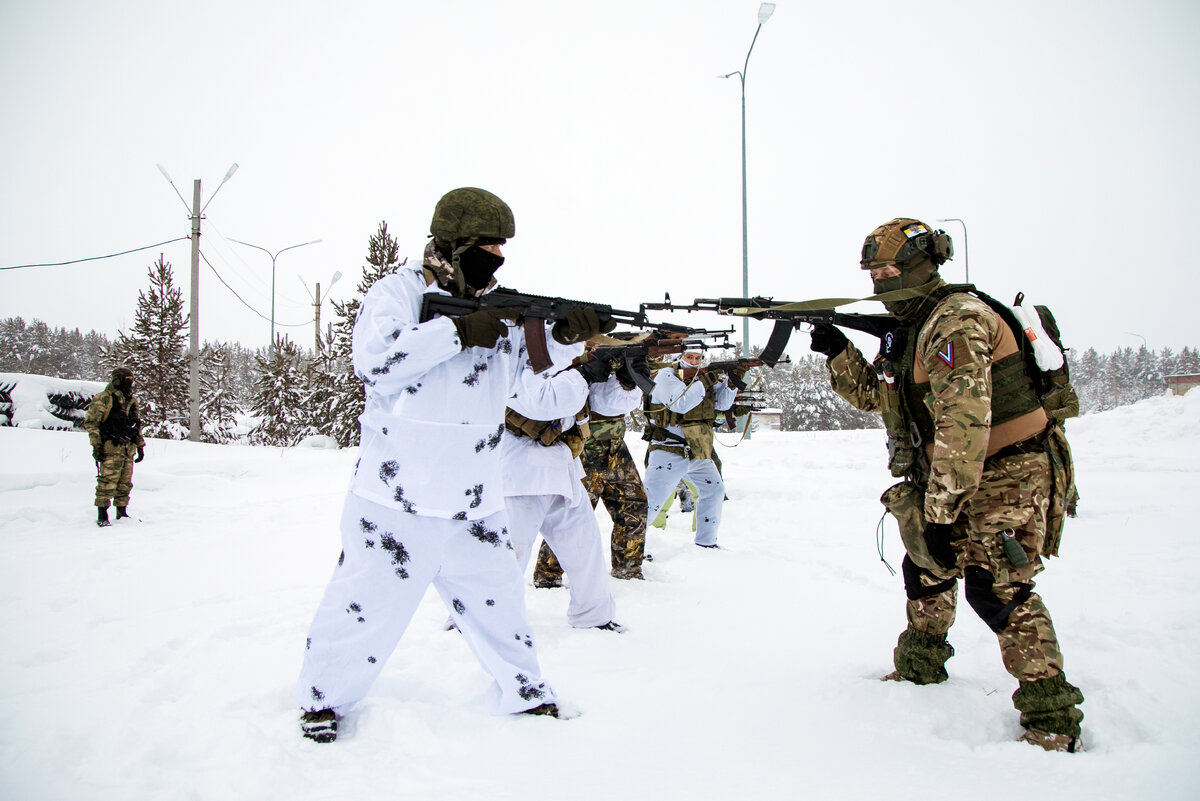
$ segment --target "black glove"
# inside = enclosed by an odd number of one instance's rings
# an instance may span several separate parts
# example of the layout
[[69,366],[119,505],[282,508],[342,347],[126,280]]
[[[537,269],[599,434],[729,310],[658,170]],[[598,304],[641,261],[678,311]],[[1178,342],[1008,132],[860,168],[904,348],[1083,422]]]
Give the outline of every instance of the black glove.
[[926,524],[922,535],[929,553],[935,562],[945,570],[955,570],[957,563],[957,555],[951,544],[952,524],[930,523]]
[[650,380],[650,369],[646,357],[639,354],[623,360],[621,365],[614,373],[622,387],[627,390],[633,390],[637,385],[634,375],[640,375]]
[[606,381],[611,373],[611,363],[606,359],[595,359],[593,358],[576,365],[575,369],[579,371],[589,385],[596,383],[602,383]]
[[508,329],[503,320],[516,320],[520,313],[513,309],[502,308],[498,309],[482,309],[452,320],[457,332],[463,349],[470,347],[494,348],[498,340],[506,334]]
[[834,325],[823,323],[814,324],[811,334],[811,350],[824,355],[828,358],[833,358],[844,351],[849,341],[843,332]]
[[743,390],[747,389],[747,385],[744,379],[748,368],[738,367],[729,371],[728,378],[728,382],[729,386],[737,390]]
[[141,462],[144,458],[144,447],[138,445],[136,452],[136,456],[133,461],[136,463]]
[[616,322],[610,319],[602,323],[593,307],[580,306],[572,309],[568,312],[567,319],[558,321],[552,329],[552,337],[561,344],[572,344],[584,341],[593,337],[600,333],[610,333],[616,326]]
[[92,449],[92,453],[94,461],[99,462],[104,462],[103,443],[95,445]]

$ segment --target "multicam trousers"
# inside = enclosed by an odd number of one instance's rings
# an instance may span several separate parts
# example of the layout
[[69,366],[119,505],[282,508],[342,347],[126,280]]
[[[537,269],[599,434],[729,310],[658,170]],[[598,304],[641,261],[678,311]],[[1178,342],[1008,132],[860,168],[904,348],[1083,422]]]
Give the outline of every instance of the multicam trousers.
[[[925,634],[944,635],[955,621],[958,591],[957,579],[964,579],[964,593],[975,612],[996,632],[1006,670],[1020,681],[1035,681],[1056,676],[1063,671],[1063,659],[1050,616],[1039,595],[1033,591],[1033,576],[1044,570],[1040,553],[1044,538],[1051,477],[1048,459],[1044,452],[1011,456],[986,465],[981,485],[954,526],[954,546],[959,558],[954,571],[935,574],[905,559],[903,572],[908,599],[906,611],[910,627]],[[1009,532],[1027,556],[1028,564],[1014,566],[1005,553],[1003,532]]]
[[129,503],[132,486],[133,460],[138,447],[133,443],[121,443],[105,442],[103,446],[104,452],[104,460],[99,466],[95,495],[95,507],[107,508],[111,502],[115,507],[126,507]]
[[[586,475],[584,481],[593,508],[602,500],[613,522],[611,538],[611,555],[612,575],[623,578],[640,577],[644,554],[647,513],[646,493],[634,461],[623,439],[604,441],[588,440],[581,457]],[[534,583],[541,585],[553,585],[561,582],[562,569],[550,548],[543,541],[534,572]]]

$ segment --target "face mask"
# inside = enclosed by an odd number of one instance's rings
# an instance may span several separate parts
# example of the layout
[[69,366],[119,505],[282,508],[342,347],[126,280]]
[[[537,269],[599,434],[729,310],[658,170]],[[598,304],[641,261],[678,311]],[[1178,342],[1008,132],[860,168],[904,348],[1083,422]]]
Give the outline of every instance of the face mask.
[[119,387],[125,395],[130,395],[132,392],[133,382],[133,378],[126,378],[120,382]]
[[459,255],[458,264],[467,287],[476,290],[486,289],[495,272],[504,263],[504,257],[496,255],[477,246],[472,246]]

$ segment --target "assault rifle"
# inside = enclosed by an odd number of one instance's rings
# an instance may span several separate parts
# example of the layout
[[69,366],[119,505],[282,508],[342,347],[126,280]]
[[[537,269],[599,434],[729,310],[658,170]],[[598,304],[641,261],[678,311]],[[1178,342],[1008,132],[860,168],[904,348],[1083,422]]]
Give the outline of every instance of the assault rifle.
[[708,311],[726,315],[745,316],[776,321],[767,343],[758,357],[766,364],[772,367],[780,361],[792,331],[805,323],[814,325],[827,324],[863,331],[882,339],[898,329],[898,321],[889,315],[877,315],[837,312],[829,308],[806,308],[823,301],[791,303],[774,301],[771,297],[735,298],[697,298],[690,304],[673,304],[668,293],[662,303],[642,303],[640,309],[643,314],[646,310],[683,311]]
[[650,328],[676,334],[688,335],[699,330],[684,326],[649,322],[643,308],[636,312],[618,309],[606,304],[555,297],[525,294],[509,288],[500,287],[477,298],[463,298],[435,293],[423,294],[420,321],[425,322],[437,314],[448,317],[460,317],[479,310],[512,308],[519,313],[518,323],[523,325],[531,365],[535,372],[541,372],[552,366],[545,340],[545,322],[566,320],[572,310],[583,307],[591,307],[602,324],[609,322],[641,328]]
[[[606,360],[613,364],[615,370],[625,365],[637,386],[648,396],[652,391],[655,383],[647,376],[633,369],[632,361],[639,357],[647,360],[658,359],[671,354],[678,354],[691,349],[728,348],[728,336],[732,329],[710,330],[690,329],[690,334],[675,333],[658,325],[650,336],[627,344],[591,347],[576,363],[593,360]],[[707,340],[722,337],[721,342]]]

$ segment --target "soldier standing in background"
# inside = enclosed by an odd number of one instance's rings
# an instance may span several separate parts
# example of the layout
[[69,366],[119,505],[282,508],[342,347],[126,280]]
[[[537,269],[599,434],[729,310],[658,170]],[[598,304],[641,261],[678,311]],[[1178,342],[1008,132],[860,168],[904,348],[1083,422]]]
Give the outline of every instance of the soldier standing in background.
[[[817,324],[812,333],[812,349],[826,356],[834,390],[859,410],[882,413],[888,433],[891,472],[905,481],[890,488],[881,499],[898,520],[907,551],[903,564],[908,624],[894,651],[895,672],[883,678],[926,684],[946,681],[945,662],[954,654],[946,636],[955,619],[958,578],[963,578],[967,602],[997,635],[1005,669],[1020,682],[1012,697],[1026,731],[1021,739],[1049,750],[1075,752],[1079,747],[1082,693],[1067,681],[1051,616],[1034,588],[1033,577],[1043,569],[1042,554],[1056,554],[1061,518],[1047,522],[1053,493],[1064,493],[1057,466],[1071,459],[1060,429],[1046,414],[1017,339],[1021,334],[971,285],[946,285],[937,268],[953,254],[950,238],[914,219],[898,218],[876,228],[865,240],[861,261],[889,313],[902,323],[897,331],[883,338],[880,354],[870,363],[837,327]],[[1055,541],[1046,548],[1048,530]]]
[[107,513],[110,502],[116,507],[116,520],[129,517],[127,510],[132,486],[133,463],[143,461],[145,441],[141,434],[137,403],[133,396],[133,373],[123,365],[112,372],[110,383],[91,400],[83,425],[88,434],[93,456],[98,465],[98,475],[95,496],[97,511],[97,525],[101,527],[112,525]]
[[[648,503],[648,519],[655,519],[682,479],[688,478],[697,488],[695,545],[715,549],[725,494],[722,477],[714,462],[714,423],[716,412],[731,409],[738,393],[724,373],[702,371],[703,351],[689,350],[684,352],[678,364],[660,369],[655,376],[655,386],[646,408],[647,427],[643,436],[648,442],[645,485]],[[732,371],[739,382],[745,370]]]

